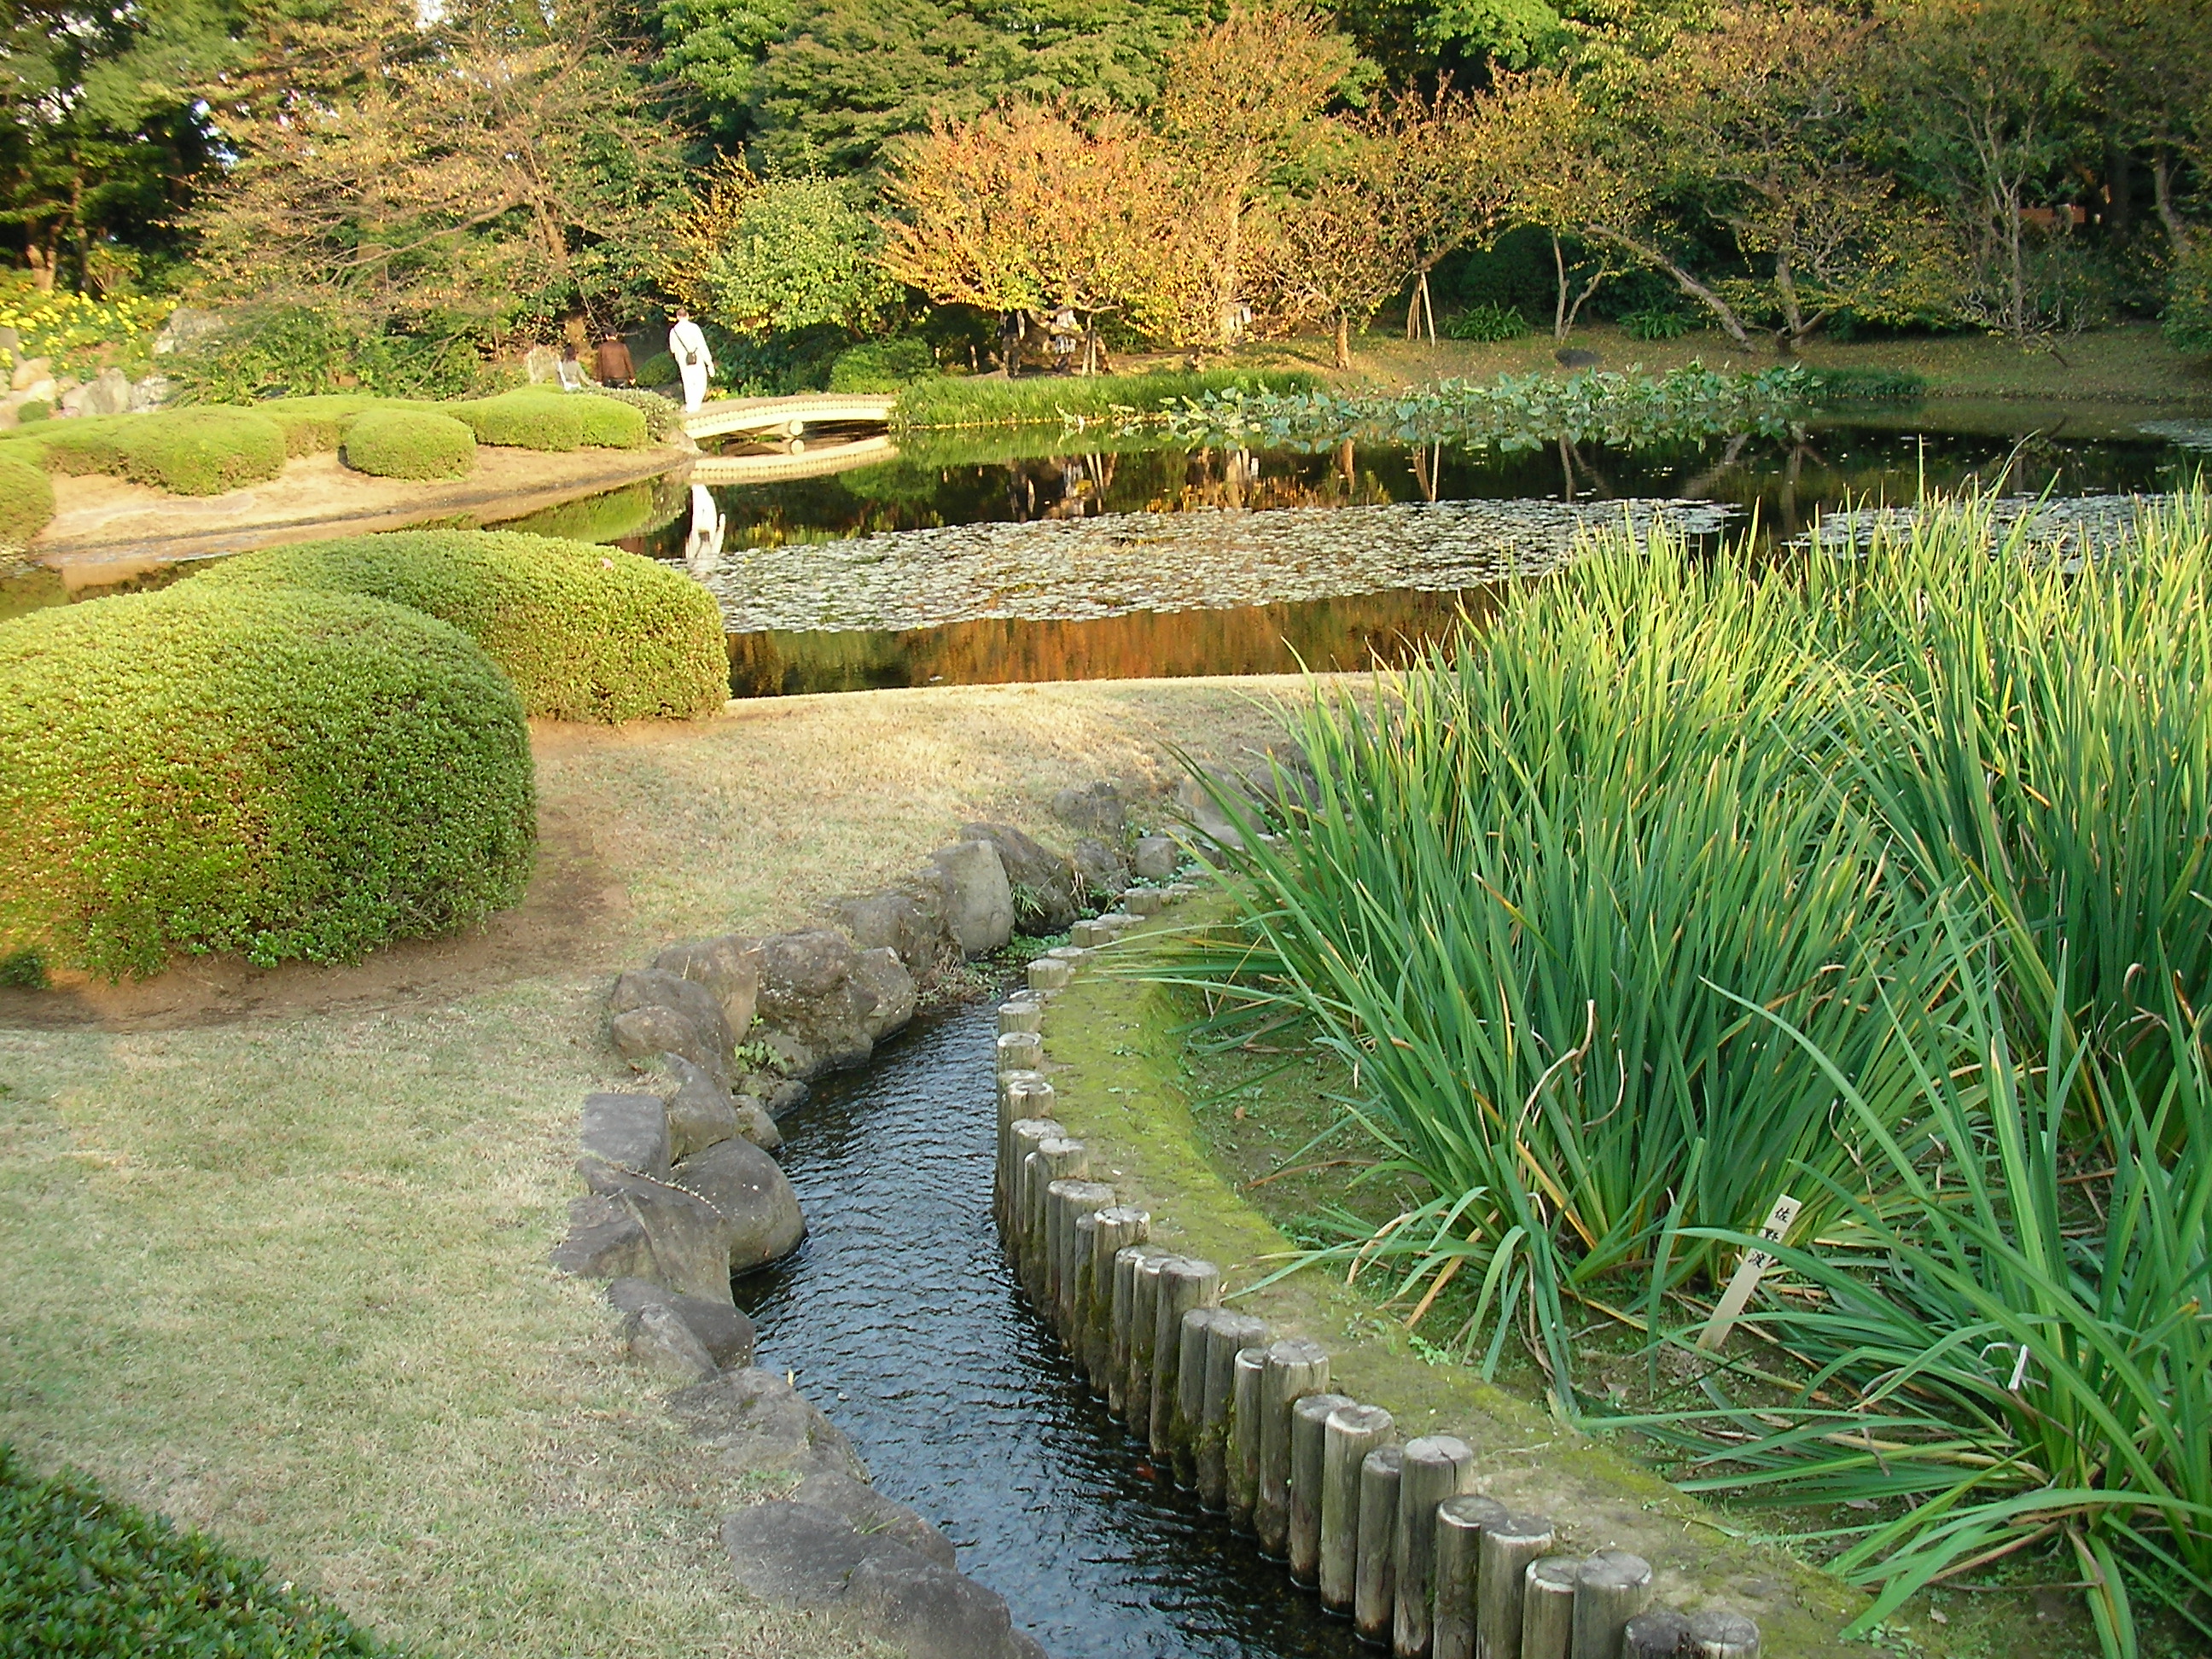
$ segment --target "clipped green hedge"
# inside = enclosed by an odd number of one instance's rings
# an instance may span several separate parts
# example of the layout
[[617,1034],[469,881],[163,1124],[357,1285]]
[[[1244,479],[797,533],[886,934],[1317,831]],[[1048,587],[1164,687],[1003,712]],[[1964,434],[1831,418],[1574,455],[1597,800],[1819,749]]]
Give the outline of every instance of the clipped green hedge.
[[469,425],[480,443],[550,452],[567,452],[580,447],[584,441],[585,419],[580,398],[568,394],[550,394],[528,390],[517,390],[492,398],[446,405],[445,412]]
[[21,548],[27,545],[50,522],[56,507],[52,483],[45,470],[32,462],[12,455],[0,454],[0,547]]
[[354,419],[370,409],[410,406],[364,394],[331,394],[270,400],[253,405],[253,411],[276,422],[285,434],[289,454],[295,456],[338,451]]
[[133,1659],[149,1655],[204,1656],[218,1659],[396,1659],[398,1652],[329,1607],[281,1582],[261,1563],[234,1554],[206,1536],[106,1497],[92,1481],[71,1473],[40,1480],[7,1448],[0,1445],[0,1659]]
[[644,419],[647,436],[655,442],[674,437],[683,430],[681,405],[652,391],[635,387],[597,386],[592,389],[592,395],[613,399],[638,410]]
[[295,588],[223,586],[200,578],[160,591],[37,611],[0,626],[0,960],[27,955],[113,976],[157,972],[174,953],[239,951],[255,962],[349,960],[388,939],[447,933],[520,899],[534,860],[534,791],[526,727],[514,690],[472,640],[429,616],[371,597]]
[[128,418],[112,439],[125,477],[179,495],[209,496],[277,476],[289,455],[284,432],[276,422],[258,413],[240,409],[182,409]]
[[354,418],[344,437],[343,458],[347,467],[374,476],[410,480],[446,479],[465,477],[475,466],[477,442],[470,428],[462,422],[429,410],[385,408],[367,410]]
[[285,586],[370,595],[427,612],[470,634],[510,677],[532,716],[611,723],[641,718],[691,718],[719,707],[727,696],[727,648],[720,611],[707,591],[673,569],[617,549],[510,532],[425,531],[394,532],[256,550],[225,560],[193,579],[192,586],[227,590]]

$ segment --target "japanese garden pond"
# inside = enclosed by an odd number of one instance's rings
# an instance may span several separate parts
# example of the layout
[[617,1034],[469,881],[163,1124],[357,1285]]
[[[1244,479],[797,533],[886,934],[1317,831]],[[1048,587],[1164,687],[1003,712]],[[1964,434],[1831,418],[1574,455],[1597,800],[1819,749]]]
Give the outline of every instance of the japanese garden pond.
[[892,458],[779,483],[695,484],[662,506],[672,517],[606,538],[688,569],[716,594],[729,628],[733,695],[771,695],[918,685],[1362,668],[1392,660],[1500,603],[1512,580],[1556,565],[1586,529],[1662,519],[1702,542],[1735,535],[1765,546],[1801,534],[1819,514],[1978,487],[2070,500],[2169,492],[2196,474],[2206,432],[2162,410],[1959,404],[1832,416],[1790,431],[1625,449],[1559,440],[1509,452],[1445,445],[1356,444],[1316,451],[1199,447],[1164,434],[1030,431],[986,435],[916,434]]
[[[1663,520],[1705,545],[1729,538],[1770,547],[1839,509],[1914,502],[1923,492],[1994,488],[2108,513],[2133,495],[2168,492],[2193,478],[2212,441],[2212,424],[2167,406],[1946,401],[1861,409],[1757,432],[1622,447],[1559,437],[1506,446],[1382,441],[1242,449],[1160,432],[1031,428],[980,434],[927,433],[706,462],[696,483],[651,479],[508,523],[514,527],[617,544],[685,569],[714,592],[726,621],[732,695],[761,696],[924,685],[1352,669],[1392,661],[1500,604],[1513,580],[1557,565],[1589,528]],[[0,616],[104,589],[70,594],[43,569],[0,581]],[[155,572],[132,586],[162,586],[191,567]],[[783,476],[718,483],[748,471]]]

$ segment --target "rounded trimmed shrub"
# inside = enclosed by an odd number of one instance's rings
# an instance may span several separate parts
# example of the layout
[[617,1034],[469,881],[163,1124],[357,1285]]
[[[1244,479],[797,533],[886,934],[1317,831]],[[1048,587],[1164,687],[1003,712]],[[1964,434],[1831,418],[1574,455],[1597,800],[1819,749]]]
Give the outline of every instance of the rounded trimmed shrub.
[[27,954],[115,976],[155,972],[175,953],[239,951],[255,962],[351,960],[383,940],[448,932],[520,900],[535,858],[534,790],[526,726],[513,687],[465,634],[420,612],[370,597],[299,588],[224,586],[197,579],[162,591],[37,611],[0,627],[0,960]]
[[555,719],[613,723],[640,718],[691,718],[720,706],[727,696],[728,663],[721,617],[711,594],[677,571],[617,549],[510,532],[426,531],[394,532],[261,550],[233,556],[192,579],[191,586],[224,589],[294,586],[374,596],[426,612],[467,632],[511,678],[530,714]]
[[376,407],[355,416],[343,440],[343,460],[348,467],[373,476],[415,480],[457,478],[466,476],[475,466],[477,441],[470,428],[459,420],[428,410]]
[[330,394],[270,400],[254,404],[252,411],[275,422],[284,432],[289,453],[295,456],[338,451],[353,420],[368,409],[398,405],[367,394]]
[[644,447],[650,437],[650,423],[645,411],[624,400],[592,393],[569,394],[577,404],[583,421],[583,443],[592,447],[629,449]]
[[30,460],[9,454],[0,454],[0,547],[21,548],[27,545],[50,522],[56,507],[52,487],[46,471]]
[[125,477],[179,495],[211,495],[277,476],[289,456],[283,428],[263,415],[245,410],[212,407],[184,409],[125,417],[109,440],[120,466],[100,471],[119,470]]
[[570,452],[583,445],[586,427],[585,398],[577,395],[519,390],[486,398],[444,405],[444,412],[470,426],[478,443],[550,452]]

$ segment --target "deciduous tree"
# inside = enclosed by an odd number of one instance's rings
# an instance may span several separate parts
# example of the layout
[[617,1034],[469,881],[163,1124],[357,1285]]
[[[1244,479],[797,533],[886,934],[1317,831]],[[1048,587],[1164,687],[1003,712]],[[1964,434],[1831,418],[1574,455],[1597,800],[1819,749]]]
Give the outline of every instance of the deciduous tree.
[[855,335],[871,332],[901,298],[902,289],[878,264],[879,237],[870,218],[853,206],[841,184],[820,175],[761,179],[737,161],[726,161],[713,173],[694,204],[676,217],[667,281],[697,313],[740,335],[761,339],[775,333],[825,327]]

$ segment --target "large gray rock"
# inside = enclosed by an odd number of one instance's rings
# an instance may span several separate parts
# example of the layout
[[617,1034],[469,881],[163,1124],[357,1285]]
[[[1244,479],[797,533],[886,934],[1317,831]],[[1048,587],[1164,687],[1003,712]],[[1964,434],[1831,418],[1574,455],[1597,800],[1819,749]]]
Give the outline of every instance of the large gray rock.
[[735,1227],[712,1199],[673,1184],[676,1170],[666,1182],[638,1176],[621,1176],[617,1186],[572,1203],[570,1235],[554,1254],[555,1266],[563,1271],[592,1277],[648,1279],[675,1292],[721,1303],[732,1302],[730,1278]]
[[551,348],[541,344],[531,347],[524,356],[525,371],[530,383],[535,385],[550,383],[557,380],[560,358]]
[[699,1066],[718,1081],[727,1081],[732,1037],[720,1000],[704,985],[657,968],[629,971],[619,975],[610,995],[611,1031],[618,1049],[635,1064],[653,1064],[663,1053],[675,1053]]
[[1054,816],[1078,830],[1115,842],[1126,832],[1126,808],[1116,785],[1102,780],[1085,789],[1063,789],[1055,794],[1050,805]]
[[131,412],[133,390],[130,380],[118,368],[112,367],[104,369],[94,380],[70,395],[76,415],[88,417],[107,416]]
[[738,1120],[738,1133],[743,1138],[768,1152],[773,1153],[781,1147],[785,1139],[773,1115],[760,1097],[748,1093],[733,1096],[732,1103]]
[[627,1346],[630,1357],[662,1378],[679,1385],[696,1382],[719,1375],[719,1369],[703,1342],[672,1306],[662,1304],[647,1305],[634,1315],[627,1323]]
[[888,1536],[927,1559],[948,1568],[957,1566],[955,1547],[945,1534],[915,1510],[851,1478],[837,1474],[818,1474],[808,1477],[790,1494],[791,1501],[810,1504],[842,1516],[860,1533]]
[[872,1039],[878,1042],[905,1027],[915,1010],[917,985],[896,951],[887,946],[858,952],[851,969],[852,978],[866,988],[876,1004],[866,1027]]
[[[1244,843],[1243,835],[1210,791],[1195,777],[1187,776],[1178,783],[1172,799],[1178,813],[1206,838],[1221,847],[1241,849]],[[1209,769],[1207,775],[1216,787],[1256,830],[1259,815],[1257,805],[1247,791],[1242,780],[1231,775]]]
[[1172,879],[1182,861],[1181,849],[1170,836],[1155,836],[1141,837],[1135,842],[1130,865],[1134,874],[1140,878],[1155,882]]
[[1055,854],[1018,830],[1005,825],[975,823],[963,826],[961,833],[965,838],[988,842],[997,849],[1011,889],[1019,890],[1015,923],[1025,932],[1041,936],[1066,930],[1079,909],[1076,873],[1072,861]]
[[860,951],[887,947],[896,952],[910,974],[918,976],[934,971],[942,965],[952,945],[945,928],[942,876],[933,869],[929,880],[911,882],[899,890],[839,902],[832,909]]
[[1094,900],[1121,890],[1127,884],[1129,867],[1114,846],[1097,837],[1085,837],[1075,842],[1070,856],[1085,897]]
[[733,1138],[675,1164],[668,1176],[669,1185],[706,1201],[726,1224],[725,1286],[730,1274],[749,1271],[788,1254],[804,1239],[805,1229],[799,1202],[787,1176],[771,1157],[749,1141]]
[[739,1583],[752,1594],[775,1602],[842,1616],[916,1659],[1042,1659],[1033,1639],[1013,1631],[1006,1605],[995,1594],[885,1534],[860,1531],[842,1516],[809,1503],[787,1501],[752,1505],[725,1518],[721,1539]]
[[636,1317],[647,1308],[662,1307],[671,1310],[700,1341],[717,1369],[750,1365],[757,1338],[750,1318],[732,1304],[680,1295],[643,1278],[621,1278],[608,1286],[608,1301],[624,1318],[625,1341],[630,1340]]
[[222,331],[225,325],[219,313],[204,308],[180,307],[173,311],[153,340],[152,354],[161,356]]
[[744,1132],[746,1125],[728,1087],[716,1079],[703,1068],[678,1054],[666,1054],[661,1058],[678,1085],[665,1104],[671,1160],[685,1158]]
[[667,1401],[672,1416],[726,1474],[756,1474],[836,1473],[865,1482],[869,1475],[845,1436],[780,1374],[755,1368],[728,1370],[715,1380],[678,1391]]
[[970,839],[941,849],[931,856],[945,880],[946,929],[963,954],[973,958],[1005,945],[1012,937],[1014,917],[1011,886],[997,848],[990,841]]
[[757,1019],[759,1040],[766,1042],[791,1076],[805,1078],[864,1063],[873,1049],[871,1024],[877,1011],[877,998],[866,979],[854,975],[858,954],[844,934],[827,928],[773,936],[763,942]]
[[743,1040],[755,1016],[760,976],[761,960],[758,943],[744,936],[731,934],[700,941],[671,945],[655,958],[655,968],[704,986],[718,1000],[734,1042]]
[[586,1097],[581,1116],[578,1170],[592,1192],[618,1191],[627,1176],[665,1176],[672,1161],[670,1117],[659,1096],[595,1092]]

